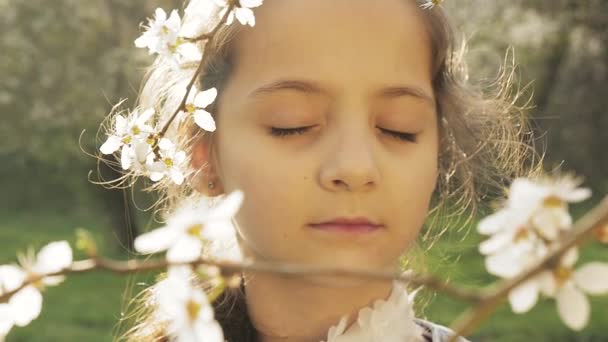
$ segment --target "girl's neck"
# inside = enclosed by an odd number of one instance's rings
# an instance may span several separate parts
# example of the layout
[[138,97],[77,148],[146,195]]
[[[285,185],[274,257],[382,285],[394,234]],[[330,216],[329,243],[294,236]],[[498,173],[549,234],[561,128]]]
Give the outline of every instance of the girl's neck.
[[[392,287],[392,281],[358,281],[349,283],[349,279],[344,278],[336,279],[307,279],[269,274],[255,273],[257,274],[245,274],[245,284],[247,303],[247,309],[253,325],[259,334],[258,342],[314,342],[325,341],[330,327],[337,324],[344,315],[349,314],[349,325],[356,320],[359,310],[364,307],[369,306],[377,299],[385,299],[389,297]],[[326,284],[337,284],[332,287]]]

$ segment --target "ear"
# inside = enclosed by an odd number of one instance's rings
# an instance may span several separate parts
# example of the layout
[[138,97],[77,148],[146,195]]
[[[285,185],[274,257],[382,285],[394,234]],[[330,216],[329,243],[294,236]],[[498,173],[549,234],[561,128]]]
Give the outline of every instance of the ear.
[[[195,172],[191,181],[193,188],[204,195],[211,197],[217,196],[224,193],[223,185],[220,179],[215,172],[215,167],[211,153],[211,146],[208,139],[202,138],[196,141],[193,147],[192,152],[191,165]],[[213,184],[213,188],[208,187],[211,181]]]

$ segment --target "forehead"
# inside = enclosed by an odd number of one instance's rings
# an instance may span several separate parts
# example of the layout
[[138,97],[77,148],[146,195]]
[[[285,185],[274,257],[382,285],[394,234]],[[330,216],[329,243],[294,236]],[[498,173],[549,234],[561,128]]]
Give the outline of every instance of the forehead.
[[256,9],[256,27],[245,28],[238,34],[235,44],[235,73],[244,81],[258,82],[287,77],[314,79],[338,88],[348,84],[352,86],[374,83],[382,84],[391,83],[399,84],[403,83],[414,84],[431,92],[431,62],[429,37],[424,22],[424,12],[417,7],[415,0],[266,0],[263,5]]

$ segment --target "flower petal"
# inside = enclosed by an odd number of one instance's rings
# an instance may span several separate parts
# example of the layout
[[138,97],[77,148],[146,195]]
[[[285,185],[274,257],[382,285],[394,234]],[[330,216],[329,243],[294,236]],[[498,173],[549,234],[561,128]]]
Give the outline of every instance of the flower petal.
[[215,122],[211,114],[204,110],[195,110],[194,117],[194,119],[197,125],[203,129],[207,131],[212,132],[216,130],[216,127]]
[[488,239],[484,241],[479,244],[479,252],[484,255],[494,254],[506,246],[513,241],[513,234],[510,232],[502,232],[492,236]]
[[100,148],[100,151],[104,154],[111,154],[118,150],[122,144],[121,138],[117,136],[113,135],[112,135],[108,137],[108,138]]
[[200,258],[202,251],[203,246],[201,241],[199,239],[190,237],[183,237],[178,240],[174,245],[170,247],[167,253],[167,260],[170,262],[188,262],[196,260]]
[[561,318],[567,326],[574,330],[578,331],[584,328],[588,322],[590,314],[590,305],[586,296],[571,283],[562,287],[562,288],[557,295],[557,302],[558,312]]
[[22,327],[28,325],[30,322],[38,317],[41,311],[42,305],[42,296],[40,292],[32,286],[30,285],[21,290],[10,298],[9,303],[13,312],[14,316],[15,325]]
[[578,248],[574,247],[569,249],[562,255],[562,256],[560,260],[560,264],[566,267],[571,268],[575,264],[579,257]]
[[170,140],[166,138],[162,138],[159,142],[158,146],[159,146],[160,149],[165,150],[172,150],[175,148],[175,144]]
[[504,209],[497,212],[482,219],[479,223],[477,229],[480,234],[487,235],[494,234],[507,227],[507,221],[509,217],[509,210]]
[[558,286],[555,278],[552,271],[542,271],[537,277],[539,282],[540,290],[542,294],[548,297],[555,297],[558,290]]
[[240,0],[241,7],[242,6],[248,8],[254,8],[259,6],[262,5],[263,1],[264,0]]
[[202,58],[202,54],[199,49],[197,45],[192,43],[184,43],[177,46],[178,62],[181,63],[186,63],[200,61]]
[[235,237],[235,229],[232,223],[229,218],[221,220],[211,221],[207,223],[201,233],[203,239],[210,241],[228,241]]
[[574,203],[576,202],[580,202],[589,198],[592,194],[591,190],[587,188],[579,188],[572,191],[562,195],[562,196],[565,201]]
[[115,118],[115,125],[114,127],[116,136],[117,135],[122,135],[126,133],[127,133],[128,126],[127,119],[123,116],[118,114]]
[[166,227],[162,228],[159,228],[146,233],[139,236],[135,239],[134,244],[136,251],[146,254],[157,253],[163,251],[167,249],[172,245],[179,235],[180,232],[178,230],[171,228]]
[[22,285],[25,280],[27,276],[26,272],[20,268],[16,266],[12,265],[0,265],[0,294],[3,293],[3,290],[7,291],[11,291],[16,289]]
[[[226,20],[226,25],[231,25],[234,21],[234,10],[232,10],[228,15],[227,19]],[[226,11],[221,11],[224,12]]]
[[155,182],[159,181],[163,178],[165,174],[162,172],[151,172],[149,176],[150,179]]
[[523,265],[519,262],[517,253],[515,253],[512,249],[508,249],[488,256],[485,261],[485,265],[488,272],[494,275],[505,278],[510,278],[519,274],[523,269]]
[[254,14],[252,10],[248,8],[237,8],[235,14],[240,23],[243,25],[249,24],[251,27],[255,26],[255,18]]
[[591,262],[584,265],[579,269],[575,271],[573,277],[574,281],[581,289],[590,294],[595,295],[600,295],[608,293],[608,264],[599,262]]
[[163,22],[166,21],[167,18],[166,13],[162,8],[157,8],[155,11],[155,20],[159,22]]
[[224,196],[220,203],[217,204],[209,214],[208,219],[212,220],[217,219],[228,218],[233,216],[237,213],[241,206],[244,199],[244,193],[239,190],[235,190],[229,194]]
[[[222,328],[220,324],[214,319],[210,320],[199,319],[193,328],[195,331],[195,336],[197,337],[197,341],[216,342],[223,342],[225,341]],[[210,310],[209,306],[204,306],[201,311],[206,311]]]
[[214,87],[198,93],[195,98],[194,103],[195,107],[200,108],[205,108],[209,105],[214,102],[217,96],[217,89]]
[[6,304],[0,304],[0,341],[4,341],[4,338],[12,328],[14,324],[13,315],[10,305]]
[[176,185],[180,185],[182,184],[184,180],[184,176],[180,169],[178,168],[174,167],[169,170],[169,174],[172,180]]
[[124,145],[121,152],[121,166],[123,170],[128,170],[131,166],[131,157],[132,153],[131,149],[129,145]]
[[512,309],[514,312],[519,314],[527,312],[535,305],[538,299],[539,289],[539,285],[537,279],[532,279],[523,283],[519,286],[511,291],[508,296]]
[[136,122],[138,125],[142,125],[146,123],[155,113],[155,112],[154,108],[149,108],[147,109],[137,117]]
[[73,253],[68,241],[56,241],[48,244],[41,249],[37,255],[36,264],[34,268],[35,272],[44,274],[57,272],[70,266],[73,260]]

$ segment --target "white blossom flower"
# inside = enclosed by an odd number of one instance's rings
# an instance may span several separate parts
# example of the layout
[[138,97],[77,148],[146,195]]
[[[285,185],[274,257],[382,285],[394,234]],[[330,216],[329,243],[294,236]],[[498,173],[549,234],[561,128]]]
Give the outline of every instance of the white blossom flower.
[[129,169],[134,159],[141,160],[143,151],[141,149],[141,145],[134,149],[133,146],[137,146],[136,141],[145,142],[148,136],[153,133],[152,127],[147,124],[148,120],[155,114],[155,110],[151,108],[146,110],[140,115],[138,110],[134,110],[126,117],[117,114],[115,118],[114,130],[109,136],[105,143],[100,147],[100,151],[104,154],[112,154],[122,147],[121,154],[121,167],[125,170]]
[[12,328],[14,324],[14,319],[8,303],[2,303],[0,306],[0,341],[4,341],[5,338],[8,334]]
[[568,210],[568,203],[579,202],[588,198],[591,194],[590,190],[585,188],[577,188],[581,181],[569,176],[557,177],[559,178],[534,181],[523,178],[516,179],[510,187],[508,201],[503,209],[485,218],[479,223],[478,230],[481,234],[489,235],[508,230],[518,230],[522,225],[526,225],[545,239],[553,241],[558,237],[560,232],[571,227],[572,220]]
[[[239,0],[239,4],[229,13],[227,18],[226,25],[230,25],[234,20],[235,15],[237,19],[243,26],[247,24],[251,26],[255,26],[255,17],[252,9],[263,4],[263,0]],[[220,18],[223,18],[229,7],[229,3],[225,0],[214,0],[217,5],[224,8],[219,13]]]
[[181,28],[181,19],[177,11],[178,10],[173,10],[168,19],[166,12],[161,8],[157,8],[155,12],[155,19],[149,19],[149,25],[144,33],[138,38],[134,42],[137,47],[142,48],[148,48],[150,54],[157,53],[164,55],[169,55],[173,53],[178,44],[179,33]]
[[[31,255],[20,259],[23,268],[12,265],[6,265],[0,266],[0,294],[14,291],[23,285],[28,278],[58,272],[72,265],[72,251],[67,241],[59,241],[47,244],[40,250],[35,259]],[[10,297],[7,303],[0,303],[0,337],[7,334],[13,325],[24,327],[39,316],[42,306],[42,296],[41,292],[47,286],[57,285],[63,280],[63,276],[48,276],[26,286]]]
[[574,330],[580,330],[587,325],[590,314],[590,305],[585,293],[592,295],[603,295],[608,293],[608,263],[590,262],[576,270],[572,269],[578,258],[577,249],[573,248],[562,257],[558,266],[554,269],[546,271],[509,293],[509,300],[514,311],[520,313],[528,311],[536,303],[539,293],[556,299],[559,315],[566,325]]
[[178,41],[177,46],[172,50],[170,50],[174,53],[170,56],[174,66],[179,67],[181,64],[195,62],[199,62],[202,58],[202,54],[197,44],[193,43],[187,42],[180,38]]
[[215,122],[211,114],[203,109],[214,102],[217,96],[217,88],[211,88],[204,91],[199,91],[194,85],[188,95],[185,107],[186,107],[185,111],[180,111],[178,121],[181,121],[189,115],[193,116],[194,120],[198,126],[207,131],[213,132],[216,128]]
[[523,178],[515,180],[510,188],[508,200],[505,207],[497,212],[481,220],[478,226],[478,231],[482,234],[491,236],[480,244],[479,249],[482,254],[487,255],[486,262],[486,268],[490,273],[503,278],[510,278],[519,274],[547,254],[547,245],[558,238],[561,232],[570,228],[572,220],[567,207],[567,202],[575,202],[587,198],[590,194],[588,189],[577,188],[578,182],[569,176],[550,180],[533,181]]
[[423,341],[422,334],[422,328],[414,322],[413,301],[416,291],[408,295],[406,289],[400,282],[394,281],[392,291],[390,295],[386,300],[382,299],[374,301],[373,307],[365,307],[359,311],[356,322],[347,328],[347,316],[343,317],[337,325],[329,328],[327,342],[357,342],[380,341],[394,342],[409,341]]
[[[26,278],[26,273],[19,267],[12,265],[0,265],[0,295],[13,291],[22,285]],[[4,303],[0,303],[0,341],[5,337],[15,324],[17,318],[14,313],[12,308],[12,304],[9,298],[9,302]],[[18,320],[23,321],[25,317],[19,317]],[[28,317],[32,316],[30,313]]]
[[182,21],[177,11],[173,10],[168,18],[164,10],[158,7],[155,12],[155,19],[149,19],[149,25],[146,30],[140,37],[135,40],[135,46],[142,48],[148,48],[150,54],[157,53],[162,56],[168,58],[178,67],[183,63],[198,61],[202,58],[202,54],[197,45],[186,40],[181,33],[182,29]]
[[167,278],[158,283],[154,293],[157,304],[156,316],[159,321],[168,322],[168,334],[177,342],[196,342],[200,341],[213,342],[223,342],[224,340],[222,328],[215,319],[213,309],[205,293],[199,288],[192,286],[191,279],[192,275],[190,267],[169,267]]
[[155,253],[167,250],[167,260],[174,262],[186,262],[198,259],[207,242],[222,241],[232,238],[235,234],[231,219],[240,207],[243,199],[243,193],[237,190],[228,195],[212,208],[208,208],[205,203],[199,202],[188,203],[182,207],[173,215],[168,218],[167,225],[137,237],[135,241],[135,249],[142,253]]
[[546,255],[548,250],[544,242],[526,227],[523,227],[518,230],[513,230],[498,234],[485,241],[480,244],[480,252],[487,255],[485,262],[485,266],[489,273],[504,278],[511,278],[520,274]]
[[159,150],[160,160],[146,164],[147,170],[150,172],[149,176],[152,181],[158,181],[168,175],[174,183],[178,185],[182,184],[185,178],[184,174],[186,166],[186,153],[177,149],[176,145],[167,138],[162,138],[158,144]]
[[148,165],[153,164],[154,155],[152,151],[151,141],[134,139],[129,146],[123,147],[121,154],[121,165],[124,170],[131,169],[145,174],[148,173]]
[[[33,264],[23,260],[22,264],[26,270],[35,275],[55,273],[60,271],[70,266],[73,260],[73,253],[68,241],[58,241],[56,242],[52,242],[46,245],[39,251]],[[57,285],[64,280],[64,276],[47,276],[42,279],[42,284],[49,286]]]
[[424,0],[422,4],[419,6],[423,9],[427,10],[431,9],[440,4],[444,0]]
[[[421,329],[414,321],[413,300],[416,293],[408,294],[402,283],[394,283],[395,288],[387,300],[376,300],[372,308],[366,307],[359,311],[359,315],[357,321],[360,327],[371,335],[371,340],[380,340],[389,342],[414,341],[422,335]],[[390,329],[392,330],[390,337],[385,333]],[[395,311],[402,314],[395,315]],[[401,327],[401,329],[396,329],[396,327]]]

